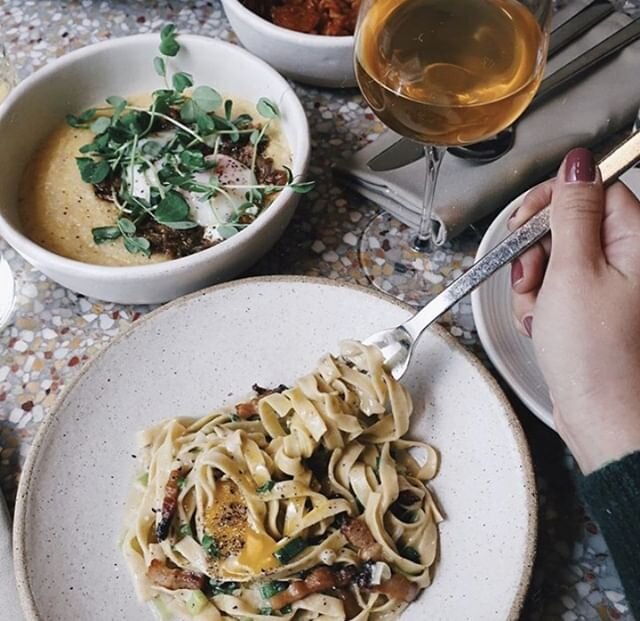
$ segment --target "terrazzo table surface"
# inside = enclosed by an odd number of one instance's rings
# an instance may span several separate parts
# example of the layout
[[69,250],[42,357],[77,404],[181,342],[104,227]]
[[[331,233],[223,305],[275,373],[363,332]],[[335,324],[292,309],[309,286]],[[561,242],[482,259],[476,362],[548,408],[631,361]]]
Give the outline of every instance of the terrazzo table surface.
[[[0,239],[0,247],[17,275],[18,309],[14,324],[0,333],[0,485],[12,508],[21,467],[34,434],[65,386],[86,361],[151,307],[118,305],[87,299],[59,286],[26,264]],[[555,434],[546,428],[513,399],[531,445],[540,496],[539,548],[531,587],[522,620],[631,619],[604,541],[577,498],[575,488],[576,466]],[[317,189],[303,199],[294,220],[279,243],[249,274],[303,274],[367,284],[357,257],[357,241],[375,208],[336,183],[329,174],[331,162],[373,139],[383,129],[368,110],[356,90],[319,90],[295,85],[310,120],[313,154],[309,175],[318,181]],[[176,23],[180,31],[207,35],[236,42],[218,2],[94,1],[44,1],[0,0],[0,43],[4,44],[21,78],[68,51],[100,40],[142,32],[157,31],[168,21]],[[433,255],[429,279],[436,291],[470,265],[482,232],[474,229]],[[461,343],[484,359],[474,328],[469,300],[465,300],[441,321]]]

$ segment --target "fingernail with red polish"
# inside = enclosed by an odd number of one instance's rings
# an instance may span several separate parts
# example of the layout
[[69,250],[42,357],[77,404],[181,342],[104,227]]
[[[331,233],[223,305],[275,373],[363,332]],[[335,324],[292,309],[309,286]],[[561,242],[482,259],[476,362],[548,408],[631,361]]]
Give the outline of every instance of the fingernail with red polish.
[[532,328],[533,316],[531,315],[527,315],[527,316],[523,318],[522,323],[529,337],[533,336],[532,335]]
[[565,182],[570,183],[591,183],[595,181],[596,177],[596,165],[593,156],[589,150],[584,148],[575,148],[568,153],[565,162],[564,172]]
[[511,283],[512,287],[522,280],[524,274],[523,271],[523,267],[520,259],[515,259],[512,264],[511,271]]

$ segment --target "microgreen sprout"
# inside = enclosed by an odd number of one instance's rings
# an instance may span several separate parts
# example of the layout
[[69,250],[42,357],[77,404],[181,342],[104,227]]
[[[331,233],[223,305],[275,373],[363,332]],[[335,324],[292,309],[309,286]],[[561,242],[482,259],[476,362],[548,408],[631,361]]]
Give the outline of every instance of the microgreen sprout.
[[[245,113],[235,115],[233,103],[208,85],[196,85],[192,75],[183,71],[173,71],[172,65],[181,48],[174,24],[168,24],[160,32],[159,55],[152,60],[154,70],[165,84],[152,93],[152,102],[148,108],[132,104],[122,97],[114,95],[106,99],[106,106],[90,108],[78,114],[68,114],[67,121],[71,127],[92,132],[93,140],[81,147],[76,161],[82,180],[93,185],[98,196],[114,203],[120,213],[116,222],[92,229],[94,243],[99,244],[121,240],[128,252],[148,256],[154,251],[163,249],[154,246],[159,236],[183,240],[193,235],[201,241],[205,231],[194,218],[193,204],[209,205],[218,239],[227,239],[252,222],[268,205],[270,195],[286,188],[301,195],[314,188],[314,183],[295,179],[292,170],[276,171],[270,176],[259,168],[265,164],[262,154],[269,142],[269,130],[280,115],[278,104],[263,96],[255,104],[260,121]],[[247,183],[222,183],[216,171],[218,157],[227,152],[231,158],[241,154],[241,163],[248,168]],[[214,203],[215,197],[228,205],[223,219]],[[173,233],[157,234],[158,225]],[[237,201],[238,192],[245,200]]]

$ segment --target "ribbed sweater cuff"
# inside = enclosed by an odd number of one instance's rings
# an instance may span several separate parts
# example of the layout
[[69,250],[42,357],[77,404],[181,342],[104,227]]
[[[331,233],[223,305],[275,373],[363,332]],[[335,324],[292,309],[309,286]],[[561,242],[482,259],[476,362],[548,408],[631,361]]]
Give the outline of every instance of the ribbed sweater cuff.
[[640,451],[628,455],[621,459],[611,463],[583,478],[580,485],[583,498],[588,506],[591,515],[598,524],[616,565],[631,609],[636,619],[640,619]]

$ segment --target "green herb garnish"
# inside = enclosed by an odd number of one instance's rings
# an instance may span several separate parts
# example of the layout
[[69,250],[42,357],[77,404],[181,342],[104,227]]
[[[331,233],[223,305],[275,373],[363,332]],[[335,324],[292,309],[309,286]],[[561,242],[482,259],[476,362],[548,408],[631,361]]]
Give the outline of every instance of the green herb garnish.
[[421,558],[419,552],[414,548],[410,546],[407,546],[400,550],[400,555],[405,558],[415,563],[421,563]]
[[217,559],[219,555],[219,550],[218,545],[215,539],[209,535],[205,534],[202,539],[201,544],[206,553],[212,558]]
[[260,588],[260,593],[263,599],[267,600],[288,588],[288,583],[280,581],[275,581],[264,584]]
[[271,480],[270,480],[265,483],[257,488],[256,491],[258,493],[266,493],[272,490],[275,485],[275,481]]
[[223,582],[214,580],[210,580],[209,584],[213,595],[224,594],[231,595],[240,588],[240,584],[236,582]]
[[293,538],[272,554],[279,561],[282,566],[288,563],[310,545],[304,540],[300,538]]
[[[120,213],[117,222],[92,229],[94,243],[100,244],[120,239],[128,251],[149,256],[152,250],[149,226],[155,223],[176,231],[184,231],[199,227],[192,214],[188,194],[200,205],[210,206],[217,238],[228,239],[250,224],[267,207],[269,195],[287,188],[302,195],[314,188],[314,183],[296,180],[290,169],[286,168],[286,180],[275,184],[255,182],[258,156],[268,143],[268,130],[280,113],[276,103],[262,96],[256,104],[259,121],[246,114],[234,115],[232,103],[208,85],[195,85],[193,75],[180,71],[170,74],[166,58],[176,56],[180,50],[176,26],[168,23],[160,33],[159,55],[153,59],[153,68],[164,82],[163,87],[153,92],[151,105],[147,108],[132,105],[122,97],[114,95],[105,99],[108,106],[88,109],[76,115],[68,114],[67,121],[72,127],[92,131],[94,140],[80,148],[81,156],[76,159],[82,180],[97,187],[100,196],[112,201]],[[238,142],[251,148],[245,159],[254,181],[246,184],[222,184],[215,173],[216,159],[225,145]],[[222,219],[211,200],[217,196],[231,204],[231,215]],[[244,202],[232,196],[231,192],[244,194]]]

